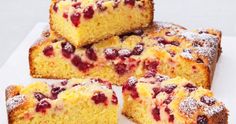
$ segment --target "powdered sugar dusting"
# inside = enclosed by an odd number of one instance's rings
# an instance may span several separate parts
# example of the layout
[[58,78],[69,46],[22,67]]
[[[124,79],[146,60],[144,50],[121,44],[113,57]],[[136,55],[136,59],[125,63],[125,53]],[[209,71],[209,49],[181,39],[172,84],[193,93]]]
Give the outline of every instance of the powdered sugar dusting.
[[197,100],[194,99],[190,97],[187,98],[181,102],[179,107],[180,111],[184,113],[189,116],[190,116],[197,110],[199,105],[197,101]]
[[194,58],[193,57],[190,51],[191,50],[185,50],[179,55],[185,58],[190,59],[190,60]]
[[217,113],[221,112],[224,108],[224,106],[222,105],[218,106],[205,106],[204,109],[204,114],[211,116],[212,116]]
[[26,97],[23,95],[18,95],[14,97],[8,99],[6,103],[8,113],[9,112],[10,112],[17,107],[21,105],[26,101]]

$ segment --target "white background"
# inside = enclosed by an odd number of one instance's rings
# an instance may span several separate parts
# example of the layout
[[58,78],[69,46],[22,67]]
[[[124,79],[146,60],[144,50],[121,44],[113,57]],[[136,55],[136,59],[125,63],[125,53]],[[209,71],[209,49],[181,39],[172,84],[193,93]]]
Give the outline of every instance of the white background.
[[[191,28],[212,27],[218,28],[223,31],[224,36],[236,36],[236,0],[155,0],[155,18],[156,20],[172,22]],[[13,51],[20,43],[37,22],[48,22],[48,9],[50,0],[0,0],[0,62],[0,67],[5,61]]]

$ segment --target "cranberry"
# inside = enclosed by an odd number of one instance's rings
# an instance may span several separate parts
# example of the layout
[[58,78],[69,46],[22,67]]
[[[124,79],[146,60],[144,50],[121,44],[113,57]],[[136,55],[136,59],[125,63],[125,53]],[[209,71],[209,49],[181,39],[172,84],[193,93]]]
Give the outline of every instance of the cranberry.
[[127,49],[122,49],[118,51],[118,53],[119,57],[123,58],[126,57],[130,57],[131,55],[131,51]]
[[123,3],[128,4],[130,5],[133,6],[135,5],[135,0],[124,0],[126,1]]
[[144,77],[146,78],[155,77],[156,73],[155,71],[149,71],[145,73]]
[[197,118],[197,124],[208,124],[208,118],[204,115],[199,115]]
[[168,114],[172,113],[171,112],[171,111],[167,106],[164,111]]
[[115,69],[116,73],[119,73],[117,74],[122,75],[126,73],[127,71],[127,65],[123,63],[119,63],[115,65]]
[[204,63],[202,59],[199,58],[195,61],[198,63]]
[[142,43],[138,43],[140,44],[137,44],[134,48],[132,52],[133,55],[139,55],[143,52],[144,48],[144,44]]
[[130,78],[129,78],[127,82],[122,88],[122,92],[124,92],[126,90],[131,91],[131,95],[133,99],[135,99],[139,97],[136,87],[135,88],[137,81],[137,79],[133,77],[132,77]]
[[209,106],[211,106],[215,104],[216,100],[213,98],[211,98],[207,96],[202,96],[200,99],[200,101],[208,105]]
[[196,90],[197,88],[197,87],[190,83],[186,84],[184,87],[190,92],[192,92]]
[[87,19],[91,19],[93,17],[94,11],[92,6],[88,6],[90,7],[84,9],[83,14],[84,12],[84,18]]
[[111,60],[117,59],[116,58],[118,55],[118,51],[116,49],[110,48],[108,48],[104,50],[105,55],[106,59]]
[[159,88],[154,88],[152,89],[154,93],[153,96],[154,99],[161,91],[161,89]]
[[80,8],[81,8],[81,4],[82,3],[79,2],[75,3],[72,5],[75,9]]
[[179,46],[181,44],[177,41],[168,41],[163,38],[159,37],[156,37],[155,40],[159,43],[164,45],[168,45],[168,44],[176,46]]
[[103,79],[98,78],[96,79],[91,79],[94,81],[102,84],[106,86],[108,87],[106,88],[112,89],[112,86],[110,82],[102,80]]
[[86,62],[83,62],[79,56],[75,55],[72,59],[71,61],[74,66],[78,67],[78,69],[85,72],[91,67],[92,67],[92,65]]
[[145,61],[144,66],[144,68],[150,71],[156,72],[157,68],[157,67],[159,64],[159,62],[157,61]]
[[115,94],[113,90],[112,101],[113,104],[118,104],[118,100],[116,95]]
[[81,14],[79,12],[75,12],[77,13],[72,14],[70,18],[72,23],[73,23],[73,25],[77,27],[80,23],[80,18]]
[[152,114],[155,120],[158,121],[160,120],[160,109],[156,107],[157,108],[152,109]]
[[59,93],[67,89],[64,88],[56,87],[55,87],[51,89],[51,92],[53,99],[56,99]]
[[120,2],[120,0],[114,0],[114,3],[113,8],[117,8]]
[[99,93],[95,93],[92,97],[91,99],[95,102],[95,104],[103,103],[106,104],[107,98],[104,93],[98,92]]
[[86,56],[91,60],[96,61],[97,60],[97,56],[93,48],[89,47],[91,48],[86,49]]
[[179,46],[181,44],[177,41],[173,41],[169,44],[176,46]]
[[51,108],[51,104],[47,101],[45,100],[43,100],[39,102],[36,106],[36,112],[40,112],[45,113],[46,111],[46,109]]
[[54,47],[50,45],[46,47],[45,47],[43,51],[44,55],[50,57],[50,56],[54,55],[53,48]]
[[56,13],[58,10],[57,4],[56,2],[53,6],[53,9]]
[[63,13],[63,16],[66,20],[68,17],[68,13]]
[[74,87],[78,86],[78,84],[73,84],[72,87]]
[[96,2],[97,8],[99,8],[100,11],[104,11],[108,8],[102,4],[105,2],[102,0],[100,0]]
[[168,104],[172,101],[172,97],[169,96],[168,98],[163,101],[164,104]]
[[169,115],[169,117],[168,121],[170,122],[174,122],[174,115]]
[[71,53],[72,55],[75,51],[75,47],[71,44],[68,42],[63,42],[62,44],[61,42],[62,52],[63,56],[67,58],[70,58],[71,57]]
[[62,87],[63,86],[67,85],[68,81],[66,80],[65,80],[61,82]]
[[39,92],[34,92],[34,97],[39,101],[40,101],[45,98],[47,98],[47,96]]
[[168,85],[170,86],[165,86],[164,90],[163,88],[162,91],[167,93],[168,94],[172,93],[173,91],[177,86],[175,85]]

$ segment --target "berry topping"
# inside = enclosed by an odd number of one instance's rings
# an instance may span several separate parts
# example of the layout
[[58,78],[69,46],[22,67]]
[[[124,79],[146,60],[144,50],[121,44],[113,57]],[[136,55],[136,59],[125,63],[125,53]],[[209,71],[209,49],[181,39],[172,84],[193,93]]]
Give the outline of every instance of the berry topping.
[[197,118],[197,124],[208,124],[208,118],[204,115],[199,115]]
[[197,88],[197,87],[190,83],[189,83],[184,86],[189,92],[195,91]]
[[142,43],[138,43],[140,44],[137,44],[134,48],[132,52],[133,55],[139,55],[143,52],[144,48],[144,44]]
[[61,82],[62,87],[63,86],[67,85],[68,81],[66,80],[65,80]]
[[172,113],[171,112],[171,111],[167,106],[164,111],[168,114]]
[[170,122],[174,122],[174,115],[169,115],[169,117],[168,121]]
[[181,44],[177,41],[173,41],[169,44],[176,46],[179,46]]
[[39,102],[36,106],[36,112],[40,112],[45,113],[46,111],[46,109],[51,108],[51,104],[47,101],[45,100],[43,100]]
[[73,25],[77,27],[80,23],[80,18],[81,14],[77,12],[77,13],[72,14],[70,18],[72,23],[73,23]]
[[125,0],[124,4],[125,2],[126,6],[127,4],[133,6],[135,5],[135,0]]
[[154,88],[152,89],[154,93],[153,96],[154,99],[161,91],[161,89],[159,88]]
[[75,55],[72,59],[71,61],[74,66],[78,67],[78,69],[84,72],[86,72],[91,66],[92,68],[92,65],[86,62],[83,62],[79,56],[77,55]]
[[96,2],[97,8],[99,8],[100,11],[104,11],[108,8],[107,7],[103,5],[104,0],[103,2],[103,0],[100,0]]
[[81,8],[81,4],[82,3],[79,2],[75,3],[72,5],[75,9],[80,8]]
[[47,98],[47,96],[39,92],[34,92],[34,97],[39,101],[40,101],[45,98]]
[[53,9],[56,13],[58,10],[57,4],[56,2],[53,6]]
[[50,56],[54,55],[53,48],[54,47],[50,45],[46,47],[45,47],[43,51],[44,55],[50,57]]
[[118,104],[118,100],[117,97],[113,91],[112,100],[113,105],[114,104]]
[[68,13],[63,13],[63,16],[66,20],[68,17]]
[[106,59],[111,60],[117,59],[116,58],[118,55],[118,51],[116,49],[110,48],[108,48],[104,50],[105,55]]
[[86,51],[86,56],[91,60],[96,61],[97,60],[97,56],[93,48],[89,47],[91,48],[86,49],[85,53]]
[[90,7],[85,8],[83,12],[84,14],[84,18],[87,19],[91,19],[93,17],[94,11],[92,6],[88,6]]
[[116,73],[119,73],[117,74],[121,75],[125,74],[128,70],[127,69],[127,65],[123,63],[119,63],[115,65],[115,69]]
[[157,108],[152,109],[152,114],[155,120],[158,121],[160,120],[160,109],[156,107]]
[[156,37],[155,40],[160,44],[166,45],[170,44],[171,45],[178,46],[181,44],[177,41],[168,41],[163,38],[159,37]]
[[94,94],[91,99],[95,102],[95,104],[103,103],[106,104],[107,98],[104,93],[98,92]]
[[145,61],[144,66],[144,68],[150,71],[156,72],[157,68],[157,67],[159,64],[159,62],[157,61],[151,61],[147,60],[149,61]]
[[164,86],[166,87],[162,89],[162,91],[167,93],[168,94],[172,93],[173,91],[177,86],[175,85],[170,85],[168,86]]
[[59,93],[67,89],[59,87],[55,87],[51,89],[51,92],[53,99],[56,99]]
[[122,87],[122,91],[129,90],[127,91],[131,91],[131,94],[132,98],[136,99],[137,98],[139,97],[136,87],[135,87],[137,82],[138,82],[136,78],[134,77],[130,77],[125,85]]
[[108,87],[106,88],[112,89],[112,86],[110,82],[103,80],[99,78],[95,78],[97,79],[92,79],[92,82],[97,82],[102,84],[106,86]]
[[63,42],[62,44],[61,42],[62,52],[63,56],[67,58],[70,58],[71,57],[71,53],[72,55],[75,51],[75,47],[71,44],[68,42]]
[[198,63],[204,63],[202,59],[199,58],[195,61]]
[[147,71],[144,76],[146,78],[155,77],[156,73],[157,72],[151,71]]
[[211,106],[215,104],[216,100],[213,98],[206,96],[202,96],[200,99],[200,101],[208,105],[209,106]]
[[172,101],[172,97],[169,96],[168,98],[163,101],[164,104],[168,104]]
[[131,51],[127,49],[122,49],[118,51],[118,53],[119,57],[123,58],[126,57],[130,57],[131,55]]

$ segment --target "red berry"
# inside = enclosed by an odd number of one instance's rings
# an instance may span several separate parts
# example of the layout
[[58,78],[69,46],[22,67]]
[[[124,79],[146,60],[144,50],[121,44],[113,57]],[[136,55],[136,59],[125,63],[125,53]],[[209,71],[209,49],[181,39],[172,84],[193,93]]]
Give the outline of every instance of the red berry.
[[161,89],[159,88],[154,88],[152,89],[154,93],[153,96],[154,99],[161,91]]
[[172,93],[173,91],[177,86],[175,85],[170,85],[168,86],[164,86],[166,87],[162,89],[162,91],[167,93],[168,94]]
[[53,9],[56,13],[58,10],[57,4],[56,2],[53,6]]
[[91,99],[95,102],[95,104],[103,103],[106,104],[107,98],[104,93],[98,92],[99,93],[95,93],[92,97]]
[[157,68],[157,67],[159,64],[159,62],[157,61],[151,61],[147,60],[149,61],[145,61],[144,65],[145,69],[149,70],[150,71],[156,72]]
[[77,13],[72,14],[70,18],[72,23],[73,23],[73,25],[77,27],[80,23],[80,18],[81,14],[77,12]]
[[119,63],[115,65],[115,69],[116,73],[119,73],[117,74],[121,75],[125,74],[128,70],[127,69],[127,65],[123,63]]
[[174,122],[174,115],[169,115],[169,120],[168,118],[169,122]]
[[104,11],[108,8],[102,4],[105,2],[102,0],[100,0],[96,2],[97,8],[99,8],[100,11]]
[[47,101],[45,100],[43,100],[39,102],[36,106],[36,112],[40,112],[44,113],[47,111],[45,110],[51,108],[51,104]]
[[204,115],[199,115],[197,118],[197,124],[208,124],[208,118]]
[[202,96],[200,99],[200,101],[208,105],[209,106],[211,106],[215,104],[216,100],[213,98],[206,96]]
[[75,9],[77,9],[81,7],[81,3],[79,2],[75,3],[72,5]]
[[126,89],[127,90],[131,92],[131,94],[132,98],[135,99],[139,97],[139,95],[136,88],[136,83],[138,82],[136,78],[132,77],[128,79],[127,83],[123,85],[122,90],[123,93]]
[[72,55],[75,51],[75,47],[71,44],[68,42],[63,42],[62,44],[61,42],[62,51],[62,55],[67,58],[70,58],[71,57],[71,53]]
[[56,99],[59,93],[67,89],[64,88],[56,87],[55,87],[51,89],[51,92],[53,99]]
[[105,56],[105,58],[109,60],[113,60],[116,59],[117,55],[118,57],[118,51],[116,49],[110,48],[108,48],[104,50]]
[[116,94],[115,96],[115,92],[113,92],[112,99],[112,103],[114,104],[118,104],[118,100]]
[[135,0],[125,0],[125,4],[127,4],[133,6],[135,5]]
[[152,109],[152,114],[155,120],[158,121],[161,119],[160,116],[160,109],[156,107]]
[[202,59],[199,58],[195,61],[198,63],[204,63]]
[[97,60],[97,56],[93,48],[89,47],[91,48],[87,48],[86,51],[86,56],[91,60],[96,61]]
[[49,57],[53,55],[54,55],[53,46],[49,45],[50,46],[45,47],[43,51],[44,55]]
[[196,90],[197,88],[197,87],[190,83],[186,84],[184,87],[190,92],[192,92]]
[[66,80],[65,80],[61,82],[62,87],[63,86],[67,85],[68,81]]
[[34,97],[39,101],[40,101],[45,98],[47,98],[47,96],[39,92],[34,92]]
[[68,13],[63,13],[63,16],[66,20],[68,17]]
[[138,43],[140,44],[137,44],[134,48],[132,52],[133,55],[139,55],[143,52],[144,48],[144,44],[142,43]]
[[87,19],[91,19],[93,17],[94,11],[92,6],[88,6],[90,7],[84,9],[83,14],[84,12],[84,18]]

